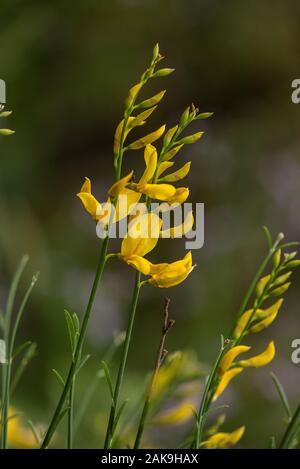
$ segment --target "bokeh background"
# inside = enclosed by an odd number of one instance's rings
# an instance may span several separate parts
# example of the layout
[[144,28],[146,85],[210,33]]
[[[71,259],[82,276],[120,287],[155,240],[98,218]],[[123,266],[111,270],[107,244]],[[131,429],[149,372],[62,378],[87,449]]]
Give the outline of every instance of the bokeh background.
[[[14,111],[8,125],[16,130],[16,135],[0,141],[0,293],[3,306],[14,269],[23,253],[29,253],[31,258],[26,281],[36,271],[40,271],[40,279],[25,316],[19,338],[35,340],[38,345],[38,355],[27,370],[13,399],[14,405],[36,422],[47,422],[60,391],[51,369],[66,371],[69,358],[69,345],[64,319],[64,307],[81,315],[87,300],[99,249],[94,227],[75,196],[85,175],[92,178],[97,195],[103,200],[113,178],[112,142],[115,127],[122,115],[124,97],[149,62],[154,44],[158,41],[167,66],[176,68],[176,73],[150,86],[147,93],[167,88],[167,94],[146,128],[150,131],[163,122],[174,126],[185,107],[193,101],[203,111],[214,111],[214,117],[195,126],[206,133],[199,143],[186,149],[181,161],[193,160],[189,183],[192,200],[205,203],[205,246],[193,254],[198,267],[184,284],[167,292],[171,299],[171,313],[177,322],[168,339],[167,350],[193,350],[201,363],[210,365],[216,354],[220,335],[229,331],[242,297],[266,249],[261,225],[267,225],[274,234],[283,230],[288,240],[300,240],[300,188],[300,107],[291,102],[291,81],[300,76],[300,3],[296,0],[276,1],[200,0],[88,0],[76,1],[1,0],[0,9],[0,75],[7,83],[7,107]],[[256,350],[261,352],[269,339],[275,338],[278,352],[275,361],[266,368],[246,372],[234,382],[223,401],[230,404],[225,430],[231,430],[244,423],[247,428],[242,447],[266,447],[270,435],[280,436],[284,430],[283,413],[269,375],[270,370],[277,372],[294,406],[299,398],[300,367],[291,363],[291,341],[300,336],[299,307],[299,274],[297,272],[279,318],[270,328],[251,341]],[[94,311],[86,347],[92,357],[80,376],[77,397],[79,403],[87,391],[115,331],[125,327],[134,272],[118,262],[111,262],[105,273]],[[146,372],[151,369],[160,331],[164,291],[148,288],[143,291],[137,316],[124,391],[133,403],[142,396]],[[80,447],[100,447],[107,417],[108,392],[104,382],[100,382],[82,422],[75,444]],[[154,260],[172,260],[182,255],[185,250],[181,242],[163,241],[155,252]],[[133,152],[126,157],[125,167],[142,168],[142,153]],[[169,428],[167,434],[172,436],[178,430]]]

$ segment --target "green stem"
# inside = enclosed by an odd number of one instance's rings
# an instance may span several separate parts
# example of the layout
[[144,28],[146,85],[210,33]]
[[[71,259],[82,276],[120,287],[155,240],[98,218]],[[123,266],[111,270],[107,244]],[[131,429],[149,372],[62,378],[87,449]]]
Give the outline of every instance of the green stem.
[[223,337],[222,338],[221,348],[220,350],[208,379],[205,387],[198,414],[196,432],[195,445],[196,449],[199,449],[202,438],[203,428],[206,414],[211,401],[212,399],[208,400],[209,393],[213,384],[218,367],[219,364],[224,352],[224,348]]
[[16,317],[12,331],[11,338],[9,338],[9,334],[8,332],[6,341],[7,345],[7,359],[4,384],[4,391],[2,413],[2,423],[1,446],[4,449],[6,449],[8,445],[8,423],[10,399],[10,393],[11,379],[13,356],[15,341],[19,325],[26,305],[32,290],[38,277],[34,276],[31,283],[25,294]]
[[85,340],[88,325],[98,286],[101,279],[105,264],[106,255],[109,241],[108,235],[103,241],[101,249],[100,256],[90,296],[83,320],[81,327],[79,336],[74,355],[65,384],[65,385],[49,426],[41,445],[41,449],[45,449],[48,447],[53,435],[60,420],[61,413],[68,397],[81,353],[82,348]]
[[68,421],[68,426],[67,443],[67,447],[68,449],[72,449],[73,445],[73,425],[74,405],[75,384],[75,377],[73,377],[73,378],[69,394],[69,400]]
[[104,448],[106,449],[110,448],[112,442],[114,422],[118,404],[119,397],[122,386],[124,375],[132,333],[135,316],[139,295],[141,284],[140,286],[141,273],[137,271],[135,278],[135,282],[131,305],[130,313],[129,318],[124,345],[116,382],[114,392],[114,398],[111,407],[105,440],[104,444]]
[[292,419],[289,424],[286,430],[281,442],[279,446],[279,449],[287,449],[290,447],[290,443],[291,443],[297,429],[298,420],[300,419],[300,403],[294,414]]

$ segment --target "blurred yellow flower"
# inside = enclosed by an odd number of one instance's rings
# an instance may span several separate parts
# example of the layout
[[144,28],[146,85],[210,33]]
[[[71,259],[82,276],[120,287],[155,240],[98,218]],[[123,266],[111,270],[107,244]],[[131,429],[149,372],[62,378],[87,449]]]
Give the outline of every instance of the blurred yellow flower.
[[181,402],[177,405],[163,412],[154,419],[153,423],[160,426],[175,425],[179,425],[185,423],[191,419],[195,413],[195,406],[193,401],[188,400]]
[[31,430],[23,424],[21,416],[17,414],[16,409],[10,407],[9,411],[8,430],[8,440],[9,446],[13,448],[24,449],[37,448],[38,444]]
[[220,432],[213,435],[201,444],[208,449],[225,449],[230,448],[238,443],[242,437],[245,431],[245,425],[230,433]]
[[217,386],[216,390],[214,394],[213,401],[215,401],[223,392],[234,377],[243,371],[244,368],[249,367],[259,367],[264,366],[271,362],[275,355],[275,346],[272,340],[268,345],[264,352],[258,355],[245,360],[242,360],[234,363],[235,358],[242,353],[249,351],[251,347],[241,345],[232,348],[226,353],[222,359],[218,368],[218,375],[220,379]]

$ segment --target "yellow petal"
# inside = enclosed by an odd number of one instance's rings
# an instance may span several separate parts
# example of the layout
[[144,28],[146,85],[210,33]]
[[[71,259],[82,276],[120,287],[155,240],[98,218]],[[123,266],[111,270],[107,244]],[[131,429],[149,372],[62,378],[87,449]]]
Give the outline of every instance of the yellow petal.
[[160,166],[159,164],[157,172],[157,176],[158,178],[161,174],[174,165],[174,162],[165,161],[165,162],[160,163]]
[[97,212],[100,207],[101,209],[101,205],[93,195],[87,192],[81,192],[76,195],[80,198],[80,199],[86,211],[92,216],[94,220],[97,220]]
[[140,108],[144,108],[156,105],[160,102],[164,95],[166,91],[167,90],[163,90],[152,97],[141,102],[136,105]]
[[135,150],[145,147],[147,144],[152,143],[161,137],[165,130],[165,125],[164,125],[160,127],[160,128],[153,132],[135,141],[127,147],[128,149]]
[[203,447],[207,448],[208,449],[225,449],[230,448],[238,443],[242,437],[245,431],[245,426],[242,426],[233,432],[229,433],[221,432],[215,434],[210,437],[204,442],[203,443]]
[[175,194],[168,199],[168,203],[171,204],[176,203],[181,204],[185,202],[189,195],[189,189],[184,187],[182,187],[176,189]]
[[152,113],[157,107],[158,106],[154,106],[144,111],[136,116],[129,118],[128,122],[128,126],[129,130],[137,126],[143,125],[146,121],[146,120]]
[[233,368],[228,371],[224,373],[220,381],[214,394],[213,401],[216,401],[218,397],[222,394],[233,378],[243,371],[243,368]]
[[140,272],[145,275],[149,275],[152,266],[151,262],[144,258],[144,257],[136,255],[132,255],[126,262],[131,266],[133,267]]
[[266,318],[263,320],[258,322],[254,325],[251,327],[250,332],[255,333],[257,333],[266,328],[275,320],[278,312],[274,312],[274,313],[270,315]]
[[219,375],[223,375],[231,366],[233,362],[237,356],[250,350],[251,348],[252,347],[241,345],[240,346],[236,346],[230,349],[223,357],[219,365],[218,372]]
[[277,314],[279,310],[282,305],[284,300],[282,299],[278,299],[273,305],[268,308],[263,310],[261,309],[257,311],[255,315],[255,319],[264,319],[275,313],[276,312]]
[[256,293],[258,297],[261,296],[265,289],[268,283],[271,278],[271,275],[267,275],[267,276],[262,277],[257,284],[256,291]]
[[129,107],[133,102],[136,98],[139,92],[143,85],[141,82],[137,84],[130,88],[129,93],[125,101],[127,107]]
[[[114,141],[114,154],[116,155],[118,154],[120,149],[120,145],[125,119],[122,119],[120,123],[118,125],[115,132]],[[125,140],[125,139],[132,128],[131,124],[134,120],[134,117],[129,117],[127,123],[127,127],[125,131],[124,130],[123,140]],[[145,123],[142,121],[139,125],[143,125]]]
[[253,309],[251,309],[246,311],[245,311],[239,318],[233,334],[234,338],[240,338],[249,322],[250,318],[251,317],[253,313]]
[[183,144],[181,144],[174,147],[166,153],[163,157],[163,161],[168,161],[172,159],[179,151],[183,146]]
[[176,191],[175,187],[169,184],[146,184],[141,190],[142,193],[154,199],[165,201],[169,201],[174,195]]
[[91,182],[89,178],[85,177],[85,181],[81,188],[80,192],[84,192],[91,193]]
[[264,366],[270,363],[273,359],[275,355],[275,346],[273,341],[271,341],[268,345],[264,352],[258,355],[248,359],[247,360],[243,360],[239,362],[239,365],[243,367],[259,367]]
[[274,296],[279,296],[286,292],[290,286],[291,284],[291,282],[288,282],[276,288],[277,289],[272,290],[271,294]]
[[184,223],[176,226],[175,227],[164,230],[161,231],[160,236],[160,237],[165,238],[175,238],[184,236],[186,234],[192,229],[194,222],[193,212],[191,210],[187,215],[184,221]]
[[[157,106],[153,106],[153,107],[141,113],[134,117],[132,116],[128,118],[127,123],[126,130],[123,137],[124,139],[125,140],[130,131],[135,127],[144,125],[146,123],[146,119],[150,116]],[[124,118],[118,125],[115,132],[114,141],[114,154],[118,154],[120,147],[120,143],[124,122]]]
[[126,216],[131,214],[134,210],[142,195],[142,194],[139,193],[127,188],[126,188],[122,190],[117,199],[115,209],[116,214],[116,218],[115,221],[119,221],[126,217]]
[[130,181],[132,179],[133,175],[133,171],[130,172],[130,173],[122,178],[118,181],[113,184],[110,188],[108,192],[108,195],[113,198],[118,196]]
[[159,288],[167,288],[175,286],[183,282],[191,272],[193,270],[192,261],[192,256],[190,251],[182,260],[171,263],[166,265],[167,266],[157,273],[153,274],[150,283]]
[[128,232],[121,245],[121,255],[126,262],[133,255],[143,256],[153,250],[157,243],[162,222],[156,214],[152,213],[148,213],[137,217],[129,224]]
[[156,169],[157,163],[157,152],[155,147],[150,144],[147,144],[144,151],[144,158],[146,166],[146,168],[143,175],[140,180],[137,186],[139,188],[137,189],[142,189],[147,183],[149,181],[153,178]]
[[283,299],[280,299],[270,307],[268,309],[262,310],[258,310],[258,311],[255,315],[255,320],[259,320],[256,324],[251,327],[250,332],[256,333],[259,332],[270,325],[275,319],[283,302]]
[[186,422],[192,418],[194,413],[194,403],[191,401],[188,401],[181,403],[177,406],[166,411],[160,415],[155,418],[154,423],[159,426],[172,425],[176,425],[181,424]]
[[188,174],[190,170],[191,162],[188,162],[176,171],[162,178],[162,181],[167,182],[174,182],[178,181],[182,179]]

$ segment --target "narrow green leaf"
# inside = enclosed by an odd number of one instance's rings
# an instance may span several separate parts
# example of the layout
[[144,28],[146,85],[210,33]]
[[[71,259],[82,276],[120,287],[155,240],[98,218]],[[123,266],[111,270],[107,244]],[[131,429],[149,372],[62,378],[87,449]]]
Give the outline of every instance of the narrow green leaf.
[[72,317],[74,328],[77,333],[80,331],[80,322],[77,314],[74,312],[72,315]]
[[271,249],[273,245],[272,235],[271,235],[270,231],[267,226],[263,226],[264,233],[266,237],[269,249]]
[[205,113],[201,113],[196,116],[195,120],[206,119],[212,116],[213,116],[214,112],[203,112]]
[[26,368],[30,362],[37,354],[37,345],[36,343],[32,343],[27,349],[19,364],[15,371],[13,380],[11,386],[11,394],[12,394],[21,378]]
[[32,341],[26,341],[26,342],[22,344],[18,347],[17,348],[14,353],[12,357],[13,360],[27,348],[31,345],[32,345]]
[[14,305],[15,298],[18,286],[23,272],[29,260],[29,256],[28,255],[24,255],[21,260],[16,271],[14,276],[10,287],[6,305],[5,327],[6,333],[8,329],[9,329],[11,317]]
[[114,424],[113,422],[112,436],[112,438],[116,430],[118,423],[123,412],[128,401],[129,400],[125,400],[121,405],[115,417]]
[[58,382],[63,389],[65,385],[65,384],[64,380],[60,374],[56,369],[52,369],[52,371],[54,374]]
[[36,441],[37,445],[37,447],[40,443],[40,439],[33,423],[31,419],[27,420],[27,422],[34,437]]
[[275,386],[286,414],[289,421],[291,420],[292,414],[289,402],[286,394],[283,387],[275,373],[271,372],[270,375],[273,382]]
[[75,344],[75,336],[76,332],[75,327],[73,321],[72,315],[65,309],[64,311],[66,323],[67,323],[67,327],[69,335],[70,342],[72,353],[74,352]]
[[81,360],[78,365],[76,370],[76,374],[78,374],[78,373],[86,363],[89,360],[90,356],[91,355],[85,355]]
[[108,366],[105,361],[101,361],[101,367],[102,367],[105,374],[105,376],[109,389],[113,405],[115,405],[114,400],[114,394],[113,387],[111,379],[110,372]]

